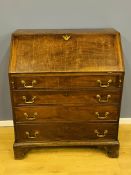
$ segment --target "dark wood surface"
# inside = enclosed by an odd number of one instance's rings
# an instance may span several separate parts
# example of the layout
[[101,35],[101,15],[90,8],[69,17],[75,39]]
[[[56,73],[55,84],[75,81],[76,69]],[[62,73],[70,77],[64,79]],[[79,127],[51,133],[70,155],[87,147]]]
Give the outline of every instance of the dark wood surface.
[[26,87],[29,89],[67,89],[77,89],[94,88],[98,88],[102,89],[98,80],[100,80],[102,85],[107,85],[108,81],[111,80],[113,81],[110,84],[109,89],[114,88],[114,87],[118,88],[120,84],[119,80],[121,79],[120,75],[109,75],[105,74],[101,75],[83,75],[79,76],[77,75],[71,76],[73,75],[63,76],[45,76],[34,74],[36,75],[27,75],[15,77],[11,77],[11,80],[9,80],[14,82],[14,88],[13,86],[11,87],[17,90],[18,89],[23,90],[21,89],[26,89]]
[[[89,124],[85,122],[44,122],[40,124],[33,123],[35,124],[26,124],[16,125],[16,130],[20,132],[16,132],[16,142],[31,142],[47,140],[50,141],[69,140],[67,141],[74,140],[80,141],[89,140],[97,140],[95,141],[104,140],[115,140],[117,139],[118,125],[113,123],[91,123]],[[96,130],[97,132],[94,131]],[[28,132],[29,134],[26,133]]]
[[9,69],[9,77],[15,133],[14,154],[16,159],[23,158],[26,153],[32,148],[48,146],[80,146],[82,145],[87,146],[100,145],[104,147],[106,146],[109,157],[118,157],[119,153],[119,149],[118,134],[120,111],[124,74],[124,69],[123,58],[120,39],[120,34],[116,30],[110,29],[91,30],[85,29],[83,30],[18,30],[12,35],[11,48],[11,53]]
[[[121,91],[120,90],[116,91],[105,91],[105,92],[100,90],[80,91],[69,91],[65,90],[67,91],[14,91],[13,94],[13,99],[14,103],[16,106],[25,105],[29,105],[28,102],[31,102],[30,106],[31,105],[35,105],[54,104],[66,104],[70,105],[74,104],[95,105],[102,104],[106,105],[115,104],[119,104]],[[101,102],[99,102],[99,98],[97,98],[97,95],[100,95],[101,99]],[[108,96],[108,95],[112,96],[107,100]],[[25,97],[26,99],[26,100],[22,98]],[[104,101],[106,102],[103,102]]]
[[58,105],[53,105],[37,106],[15,107],[14,112],[15,110],[15,115],[16,121],[17,123],[21,123],[25,122],[30,123],[39,122],[37,123],[44,121],[77,121],[96,122],[106,122],[104,121],[113,122],[117,122],[119,118],[119,106],[117,105],[105,105],[103,106],[99,105],[95,106],[95,108],[94,110],[94,106],[80,105],[68,106],[70,105],[60,104],[61,105],[56,104]]

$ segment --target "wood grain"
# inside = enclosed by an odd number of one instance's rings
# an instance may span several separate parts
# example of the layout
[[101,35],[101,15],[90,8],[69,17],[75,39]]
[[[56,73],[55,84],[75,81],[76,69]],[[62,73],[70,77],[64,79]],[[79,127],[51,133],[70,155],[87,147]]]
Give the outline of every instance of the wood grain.
[[[38,143],[43,141],[44,142],[57,141],[61,142],[62,141],[76,141],[80,142],[89,141],[94,141],[99,142],[109,140],[107,141],[112,141],[117,140],[117,134],[113,134],[118,132],[118,125],[113,123],[99,123],[89,124],[85,122],[69,122],[65,121],[67,122],[44,122],[40,124],[35,124],[37,123],[31,124],[27,124],[21,125],[23,124],[17,124],[16,127],[17,132],[16,133],[16,142],[33,142],[37,141]],[[35,132],[39,132],[38,133],[35,137],[36,138],[28,138],[28,135],[25,133],[27,132],[29,133],[29,137],[34,137],[35,133]],[[98,135],[97,137],[97,133],[95,133],[95,129],[96,130],[98,131]],[[107,133],[103,133],[106,131],[107,129]],[[103,137],[98,137],[101,136]]]
[[[105,92],[101,90],[79,91],[69,91],[65,90],[67,91],[14,91],[13,94],[13,98],[14,104],[15,106],[26,105],[36,105],[55,104],[67,104],[71,106],[74,104],[93,105],[93,106],[98,105],[106,105],[115,104],[119,105],[121,92],[120,90],[114,91],[105,91]],[[34,102],[31,104],[26,103],[24,99],[23,100],[23,96],[25,96],[27,102],[32,102],[33,97],[35,97]],[[97,96],[98,93],[100,95],[102,100],[105,100],[105,102],[99,102],[99,99],[95,96]],[[111,98],[107,101],[107,96],[111,94]]]
[[[29,89],[33,89],[72,89],[81,89],[98,88],[103,89],[100,87],[100,83],[97,82],[97,80],[100,80],[102,84],[103,85],[107,85],[109,80],[111,80],[111,83],[110,83],[108,88],[110,89],[115,87],[118,88],[119,86],[119,81],[121,77],[122,79],[122,75],[109,75],[105,74],[101,75],[77,75],[71,76],[73,75],[50,76],[44,76],[36,74],[34,76],[34,74],[32,75],[28,75],[15,77],[11,77],[10,81],[15,83],[14,84],[12,88],[12,83],[10,88],[18,90],[26,89],[26,86],[32,86],[32,82],[35,80],[36,82],[33,86],[33,87]],[[25,86],[22,82],[23,81],[25,82]]]
[[[37,123],[44,121],[77,121],[96,122],[106,122],[104,121],[113,122],[117,122],[119,118],[119,107],[117,106],[99,106],[95,106],[95,110],[94,111],[94,106],[80,105],[76,105],[72,106],[66,105],[62,104],[64,105],[53,105],[37,106],[33,106],[15,107],[15,110],[14,108],[15,114],[16,122],[20,123],[25,122],[30,123],[39,122]],[[106,112],[110,112],[109,113],[106,118],[105,116]],[[100,116],[96,115],[96,112],[98,112]],[[37,115],[34,114],[38,113],[37,114]],[[25,114],[26,112],[26,116]]]
[[31,148],[36,148],[48,146],[101,146],[107,150],[108,156],[114,158],[119,156],[119,152],[118,129],[119,125],[120,109],[124,77],[124,64],[120,37],[120,33],[113,29],[94,29],[92,30],[86,29],[74,30],[18,30],[12,34],[9,70],[9,79],[11,95],[14,124],[15,133],[14,154],[16,159],[22,159]]
[[59,148],[54,148],[34,149],[30,151],[30,154],[27,154],[26,158],[18,161],[14,160],[12,145],[14,140],[14,136],[13,127],[0,127],[0,137],[1,141],[0,150],[0,175],[36,175],[40,174],[49,175],[57,175],[55,174],[64,175],[68,175],[66,174],[75,175],[73,174],[80,175],[78,174],[85,175],[89,174],[94,175],[130,175],[131,173],[131,138],[131,124],[125,125],[120,125],[119,139],[121,144],[120,150],[120,154],[119,158],[115,159],[111,159],[106,156],[101,150],[102,149],[85,147],[81,148],[73,148],[69,147],[67,148],[63,147]]
[[[116,32],[112,33],[102,30],[103,32],[96,31],[96,33],[89,31],[84,30],[84,33],[80,33],[80,31],[76,30],[72,30],[71,34],[68,30],[58,31],[51,34],[43,30],[41,33],[31,32],[27,35],[28,31],[22,31],[17,33],[12,36],[12,42],[13,48],[11,54],[12,63],[11,61],[9,72],[16,73],[20,73],[43,72],[106,72],[110,71],[115,72],[119,71],[124,72],[123,66],[122,57],[121,53],[119,49],[120,46],[116,46],[120,43],[119,33]],[[67,41],[63,40],[63,35],[66,33],[72,37]]]

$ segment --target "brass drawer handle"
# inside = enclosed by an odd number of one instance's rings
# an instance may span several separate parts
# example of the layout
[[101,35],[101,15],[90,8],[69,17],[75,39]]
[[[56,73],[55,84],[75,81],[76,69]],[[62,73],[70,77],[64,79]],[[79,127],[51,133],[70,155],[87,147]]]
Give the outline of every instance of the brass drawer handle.
[[67,41],[72,37],[69,35],[65,34],[64,36],[63,34],[63,38],[66,42]]
[[23,80],[21,80],[21,84],[23,84],[25,88],[33,88],[35,86],[33,85],[37,83],[36,80],[33,80],[31,84],[32,85],[26,85],[26,82]]
[[22,98],[26,104],[33,104],[35,102],[36,96],[33,96],[31,100],[32,101],[27,101],[27,100],[26,96],[22,96]]
[[108,132],[108,130],[104,130],[104,133],[103,134],[99,134],[101,133],[97,130],[94,130],[94,133],[97,134],[97,137],[102,138],[106,136]]
[[106,99],[102,99],[100,95],[98,94],[97,93],[96,97],[100,103],[105,103],[109,102],[109,98],[111,98],[111,95],[107,95]]
[[119,87],[122,87],[122,81],[123,80],[119,79]]
[[105,88],[109,87],[112,82],[111,78],[110,80],[108,80],[107,84],[103,84],[101,80],[97,80],[97,83],[99,83],[100,87]]
[[96,115],[98,119],[106,119],[109,115],[110,113],[109,112],[105,112],[105,115],[104,116],[100,116],[99,112],[95,112]]
[[26,131],[25,133],[26,133],[28,139],[33,139],[37,138],[37,137],[39,133],[38,131],[35,131],[34,136],[31,136],[30,132]]
[[26,120],[36,120],[37,115],[38,115],[36,111],[33,115],[34,116],[30,116],[26,113],[24,113],[24,115],[26,118]]

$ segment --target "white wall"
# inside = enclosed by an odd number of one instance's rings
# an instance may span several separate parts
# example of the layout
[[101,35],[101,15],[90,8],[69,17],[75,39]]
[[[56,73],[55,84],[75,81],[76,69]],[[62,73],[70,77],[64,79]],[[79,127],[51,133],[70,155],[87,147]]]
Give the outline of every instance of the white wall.
[[0,0],[0,120],[11,119],[11,108],[9,94],[8,79],[7,79],[9,52],[10,36],[13,31],[19,28],[94,28],[109,27],[113,27],[120,31],[122,36],[123,50],[124,50],[126,67],[126,73],[124,91],[122,107],[121,117],[130,117],[131,113],[131,106],[130,108],[131,101],[131,97],[130,93],[131,89],[131,57],[130,59],[131,51],[131,0]]

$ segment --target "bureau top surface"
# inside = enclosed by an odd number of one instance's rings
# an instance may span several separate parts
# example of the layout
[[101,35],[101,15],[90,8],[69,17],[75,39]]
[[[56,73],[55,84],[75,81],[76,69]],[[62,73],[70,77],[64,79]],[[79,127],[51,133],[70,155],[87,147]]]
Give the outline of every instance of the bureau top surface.
[[35,73],[58,72],[103,72],[123,72],[124,70],[123,59],[119,32],[113,29],[70,29],[64,30],[57,29],[41,30],[37,30],[19,30],[15,31],[12,35],[10,60],[9,71],[11,73]]

